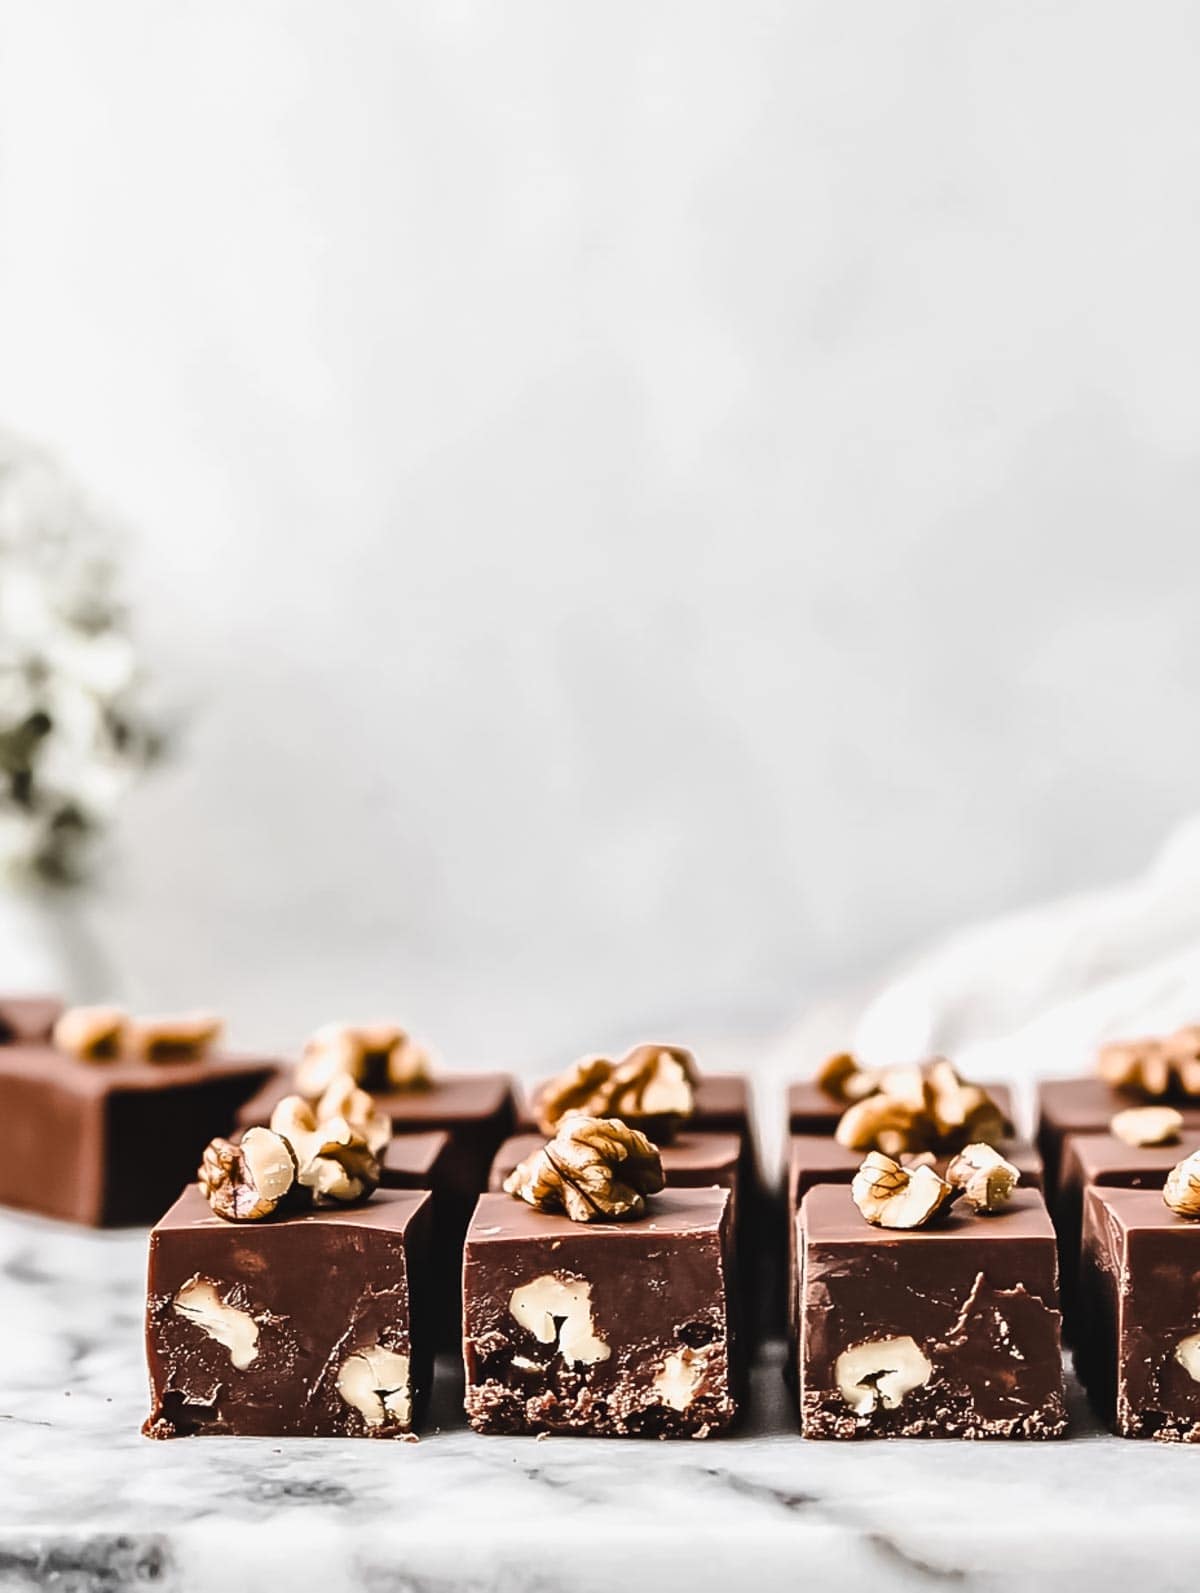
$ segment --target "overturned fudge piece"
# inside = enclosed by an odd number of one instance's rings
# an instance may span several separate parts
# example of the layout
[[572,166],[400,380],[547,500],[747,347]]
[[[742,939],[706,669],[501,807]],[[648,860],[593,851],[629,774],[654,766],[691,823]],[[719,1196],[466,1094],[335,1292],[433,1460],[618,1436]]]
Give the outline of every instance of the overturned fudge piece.
[[[212,1024],[196,1028],[192,1020],[131,1020],[109,1009],[74,1009],[56,1019],[58,1043],[29,1041],[0,1045],[0,1119],[6,1127],[6,1153],[0,1160],[0,1202],[69,1221],[98,1226],[153,1222],[192,1176],[207,1140],[230,1129],[239,1106],[273,1074],[277,1064],[266,1058],[225,1054],[211,1050]],[[89,1036],[97,1036],[98,1051],[89,1054]]]
[[[1074,1078],[1040,1081],[1037,1087],[1037,1118],[1036,1143],[1043,1160],[1048,1198],[1056,1210],[1065,1139],[1070,1135],[1108,1134],[1113,1117],[1123,1112],[1144,1107],[1151,1098],[1136,1089],[1115,1087],[1098,1076],[1083,1076]],[[1180,1112],[1185,1130],[1200,1130],[1200,1099],[1190,1103],[1186,1098],[1175,1098],[1170,1103]]]
[[152,1438],[170,1438],[194,1434],[401,1437],[412,1431],[415,1411],[428,1384],[431,1345],[424,1325],[431,1205],[429,1194],[385,1189],[366,1204],[277,1211],[268,1220],[232,1223],[219,1218],[194,1184],[175,1203],[151,1233],[146,1338],[153,1408],[142,1431]]
[[873,1226],[864,1219],[844,1185],[823,1184],[808,1190],[797,1217],[800,1264],[797,1369],[802,1434],[815,1438],[909,1437],[1058,1437],[1066,1430],[1054,1234],[1040,1193],[1018,1188],[996,1213],[978,1216],[954,1206],[935,1225],[898,1229]]
[[51,1040],[54,1027],[64,1009],[64,1004],[58,997],[39,995],[0,997],[0,1045],[16,1043],[45,1043]]
[[1200,1273],[1200,1223],[1167,1209],[1161,1191],[1093,1186],[1085,1191],[1080,1279],[1080,1328],[1075,1349],[1076,1366],[1091,1396],[1119,1436],[1174,1442],[1200,1442],[1200,1301],[1195,1282]]

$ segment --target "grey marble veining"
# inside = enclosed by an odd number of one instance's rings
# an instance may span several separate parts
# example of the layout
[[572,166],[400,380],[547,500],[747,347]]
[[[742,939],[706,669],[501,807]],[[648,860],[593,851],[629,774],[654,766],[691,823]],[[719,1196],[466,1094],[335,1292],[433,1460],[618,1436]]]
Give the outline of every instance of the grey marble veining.
[[673,1443],[478,1438],[463,1427],[453,1368],[442,1369],[426,1433],[419,1443],[197,1439],[152,1444],[138,1435],[147,1404],[141,1342],[144,1233],[92,1234],[9,1214],[0,1219],[0,1588],[160,1588],[182,1593],[306,1587],[386,1593],[453,1588],[585,1593],[621,1586],[721,1589],[753,1579],[763,1586],[843,1587],[859,1577],[874,1590],[945,1584],[978,1589],[1120,1587],[1152,1565],[1158,1588],[1190,1586],[1200,1527],[1195,1502],[1197,1455],[1181,1449],[1121,1442],[1101,1432],[1076,1395],[1074,1436],[1058,1444],[808,1443],[799,1439],[780,1375],[780,1351],[768,1350],[755,1372],[748,1423],[734,1440]]

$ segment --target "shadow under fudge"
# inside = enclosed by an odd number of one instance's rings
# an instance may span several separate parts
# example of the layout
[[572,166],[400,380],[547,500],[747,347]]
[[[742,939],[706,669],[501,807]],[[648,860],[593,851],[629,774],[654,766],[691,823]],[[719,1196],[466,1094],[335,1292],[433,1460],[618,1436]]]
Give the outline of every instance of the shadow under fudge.
[[[280,1065],[273,1059],[217,1053],[152,1061],[118,1058],[89,1062],[64,1053],[48,1043],[0,1044],[0,1118],[6,1130],[6,1155],[0,1159],[0,1202],[93,1227],[153,1223],[193,1177],[208,1141],[230,1131],[239,1107],[274,1075]],[[46,1146],[56,1147],[51,1168],[47,1169]]]
[[624,1223],[576,1223],[498,1193],[481,1196],[467,1235],[464,1264],[464,1355],[467,1419],[481,1433],[554,1433],[592,1436],[701,1437],[726,1431],[737,1417],[743,1372],[734,1298],[734,1247],[730,1191],[718,1188],[668,1190],[652,1198],[644,1217]]
[[[397,1437],[410,1431],[430,1382],[431,1344],[428,1319],[431,1197],[425,1192],[381,1191],[361,1205],[306,1210],[257,1222],[229,1223],[213,1213],[198,1186],[190,1186],[151,1232],[147,1292],[146,1343],[153,1406],[143,1430],[151,1438],[210,1435]],[[363,1409],[340,1391],[343,1370],[355,1355],[380,1348],[404,1363],[389,1362],[390,1380],[386,1390],[367,1389]]]
[[1018,1189],[1006,1207],[995,1215],[952,1214],[936,1227],[888,1231],[863,1220],[844,1185],[823,1184],[805,1194],[797,1219],[800,1281],[797,1368],[802,1433],[805,1437],[844,1439],[876,1437],[1056,1438],[1066,1430],[1054,1233],[1040,1192]]
[[1200,1442],[1200,1304],[1195,1283],[1200,1273],[1200,1224],[1171,1212],[1157,1191],[1093,1186],[1084,1192],[1080,1281],[1080,1328],[1074,1352],[1076,1368],[1095,1405],[1119,1436],[1173,1442]]

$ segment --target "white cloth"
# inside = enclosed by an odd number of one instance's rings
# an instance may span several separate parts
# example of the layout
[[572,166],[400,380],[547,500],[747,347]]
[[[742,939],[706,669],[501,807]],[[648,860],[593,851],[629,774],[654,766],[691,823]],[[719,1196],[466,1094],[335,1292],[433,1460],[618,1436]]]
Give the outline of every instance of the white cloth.
[[1028,1100],[1028,1085],[1037,1077],[1088,1070],[1100,1041],[1162,1031],[1200,1019],[1200,818],[1198,814],[1176,830],[1148,870],[1131,882],[1031,908],[960,931],[898,970],[864,1000],[805,1014],[783,1039],[767,1066],[772,1082],[807,1076],[830,1049],[845,1047],[870,1066],[945,1053],[972,1079],[1016,1081],[1019,1099]]

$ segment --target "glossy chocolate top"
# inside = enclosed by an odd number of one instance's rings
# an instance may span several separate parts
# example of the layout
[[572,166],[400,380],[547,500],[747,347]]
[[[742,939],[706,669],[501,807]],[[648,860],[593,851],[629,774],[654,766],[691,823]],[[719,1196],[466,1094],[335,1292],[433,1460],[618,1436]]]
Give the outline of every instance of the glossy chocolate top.
[[[1113,1115],[1130,1108],[1152,1104],[1138,1093],[1118,1090],[1093,1075],[1073,1078],[1041,1081],[1037,1088],[1039,1117],[1062,1133],[1106,1133]],[[1188,1127],[1200,1128],[1200,1101],[1171,1100],[1162,1104],[1171,1104],[1181,1111]]]
[[255,1055],[212,1052],[206,1055],[155,1060],[118,1058],[85,1062],[48,1044],[12,1044],[0,1046],[0,1072],[9,1077],[49,1083],[81,1096],[98,1097],[117,1090],[130,1093],[164,1091],[202,1079],[237,1078],[260,1073],[267,1076],[277,1065],[274,1059]]
[[394,1137],[386,1147],[382,1160],[386,1183],[389,1176],[415,1180],[431,1175],[451,1143],[449,1134],[443,1131],[407,1134]]
[[[737,1175],[741,1146],[737,1134],[682,1132],[668,1144],[660,1147],[664,1176],[669,1186],[694,1187],[711,1184],[732,1188]],[[504,1180],[518,1164],[546,1145],[546,1137],[538,1132],[514,1135],[502,1144],[493,1162],[489,1178],[489,1190],[500,1191]]]
[[801,1204],[800,1222],[811,1243],[891,1245],[953,1245],[976,1242],[981,1238],[1009,1240],[1035,1238],[1053,1241],[1054,1231],[1042,1196],[1037,1190],[1018,1188],[1002,1211],[984,1217],[954,1206],[945,1221],[917,1230],[895,1230],[873,1226],[864,1219],[853,1202],[848,1185],[823,1184],[809,1190]]
[[586,1240],[588,1234],[629,1237],[630,1242],[701,1233],[719,1233],[730,1199],[730,1192],[719,1187],[668,1189],[648,1199],[646,1214],[632,1221],[608,1223],[577,1223],[559,1214],[542,1212],[517,1199],[504,1194],[488,1193],[480,1196],[467,1234],[467,1245],[521,1242],[533,1239],[541,1241]]
[[1062,1163],[1064,1184],[1072,1178],[1086,1185],[1097,1184],[1161,1190],[1167,1175],[1177,1163],[1200,1149],[1200,1127],[1183,1131],[1175,1143],[1156,1146],[1131,1146],[1110,1133],[1070,1135],[1065,1142]]
[[[380,1189],[368,1200],[357,1205],[304,1208],[257,1222],[232,1223],[214,1214],[198,1185],[191,1183],[154,1227],[155,1232],[183,1229],[222,1230],[241,1251],[254,1233],[265,1228],[296,1227],[315,1224],[325,1227],[368,1228],[402,1231],[429,1196],[423,1191]],[[310,1288],[311,1280],[304,1287]]]
[[1089,1204],[1094,1203],[1106,1213],[1111,1235],[1129,1238],[1151,1234],[1164,1236],[1173,1243],[1195,1245],[1194,1265],[1200,1272],[1200,1221],[1179,1216],[1164,1204],[1160,1190],[1095,1187],[1088,1195]]
[[[865,1152],[846,1149],[829,1135],[790,1135],[788,1149],[788,1198],[793,1212],[805,1190],[817,1184],[831,1182],[849,1184],[862,1163]],[[1020,1171],[1022,1188],[1042,1189],[1042,1160],[1030,1142],[1011,1138],[1001,1143],[996,1149]],[[947,1156],[937,1160],[937,1170],[943,1175],[951,1157]]]

